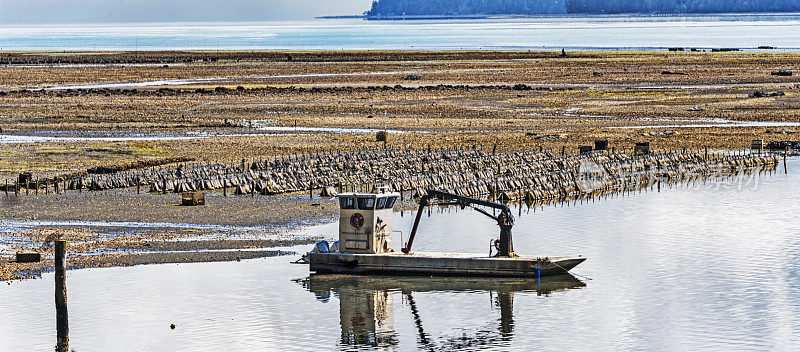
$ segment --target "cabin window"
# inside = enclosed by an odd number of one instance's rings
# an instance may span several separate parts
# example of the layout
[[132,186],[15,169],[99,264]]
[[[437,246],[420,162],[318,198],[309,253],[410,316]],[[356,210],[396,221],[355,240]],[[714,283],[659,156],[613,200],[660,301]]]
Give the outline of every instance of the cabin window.
[[375,205],[375,198],[359,198],[358,201],[358,208],[362,210],[373,210]]
[[354,209],[355,207],[355,202],[354,198],[350,197],[341,197],[340,200],[340,205],[341,209]]
[[381,197],[383,198],[378,198],[377,201],[376,209],[385,209],[386,207],[387,202],[387,198],[385,198]]
[[394,208],[393,207],[397,199],[397,197],[387,197],[386,200],[385,208],[388,209]]

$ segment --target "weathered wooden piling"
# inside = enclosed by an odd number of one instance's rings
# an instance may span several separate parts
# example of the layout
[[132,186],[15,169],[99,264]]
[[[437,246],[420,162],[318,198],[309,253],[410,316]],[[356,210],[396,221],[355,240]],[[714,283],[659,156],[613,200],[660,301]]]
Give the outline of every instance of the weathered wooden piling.
[[57,337],[56,352],[67,352],[69,348],[69,336],[67,301],[66,274],[66,241],[56,241],[55,246],[55,296],[56,318]]
[[789,147],[787,146],[785,151],[784,154],[783,163],[784,161],[784,168],[785,174],[788,174],[787,161],[787,156],[789,152]]

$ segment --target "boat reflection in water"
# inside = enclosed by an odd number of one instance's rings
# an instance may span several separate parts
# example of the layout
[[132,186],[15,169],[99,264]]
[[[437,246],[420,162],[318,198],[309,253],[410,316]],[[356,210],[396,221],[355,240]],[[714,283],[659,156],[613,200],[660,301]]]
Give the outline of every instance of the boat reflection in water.
[[[381,348],[399,345],[399,338],[394,327],[395,321],[394,313],[397,296],[409,306],[417,335],[418,348],[444,350],[468,346],[491,345],[498,341],[509,340],[513,335],[514,322],[513,313],[513,301],[515,293],[522,292],[542,295],[584,287],[585,284],[571,275],[565,274],[538,279],[510,278],[397,277],[389,276],[317,275],[298,281],[321,301],[328,302],[332,294],[338,296],[340,303],[341,343],[345,346],[368,346]],[[425,332],[420,313],[414,300],[414,292],[433,292],[464,293],[486,292],[495,297],[494,305],[501,311],[497,328],[480,327],[457,338],[436,342]]]

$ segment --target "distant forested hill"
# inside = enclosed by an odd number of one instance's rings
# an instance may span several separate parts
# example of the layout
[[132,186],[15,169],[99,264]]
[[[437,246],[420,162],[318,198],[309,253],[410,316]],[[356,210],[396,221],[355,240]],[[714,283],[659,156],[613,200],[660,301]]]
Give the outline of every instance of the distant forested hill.
[[800,0],[641,0],[637,1],[631,0],[374,0],[370,10],[364,13],[369,16],[443,16],[476,15],[503,15],[586,13],[713,13],[736,12],[783,12],[800,11]]
[[365,14],[372,16],[443,16],[476,15],[525,14],[563,14],[567,12],[566,0],[375,0],[372,5],[372,9]]
[[705,13],[748,12],[783,12],[800,11],[800,0],[644,0],[640,1],[620,0],[567,0],[567,9],[569,13]]

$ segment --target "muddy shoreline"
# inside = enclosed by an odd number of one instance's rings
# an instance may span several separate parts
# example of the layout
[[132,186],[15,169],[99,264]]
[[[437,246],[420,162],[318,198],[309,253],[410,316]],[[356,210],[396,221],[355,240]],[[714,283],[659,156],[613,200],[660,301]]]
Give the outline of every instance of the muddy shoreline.
[[[206,197],[206,205],[195,207],[181,206],[181,194],[170,194],[166,195],[146,193],[137,194],[134,190],[127,190],[92,192],[69,192],[65,194],[5,196],[0,195],[0,205],[3,209],[2,219],[27,220],[146,223],[152,224],[192,224],[211,225],[210,231],[224,230],[228,227],[234,230],[238,227],[253,227],[273,234],[282,229],[317,223],[334,217],[338,211],[335,201],[328,198],[322,198],[316,195],[311,199],[306,195],[290,195],[267,197],[236,196],[232,195],[223,196],[221,192],[209,192]],[[203,228],[193,228],[194,232]],[[158,230],[158,225],[151,226]],[[93,227],[89,224],[82,227]]]
[[[155,264],[218,262],[235,261],[247,259],[295,255],[294,251],[272,250],[231,250],[210,252],[200,251],[158,252],[131,254],[113,254],[93,256],[68,256],[67,261],[69,270],[89,268],[120,267]],[[53,271],[53,259],[47,259],[37,263],[18,263],[0,258],[0,282],[38,278],[44,273]],[[299,244],[306,244],[306,242],[300,242]]]
[[[241,197],[214,195],[208,197],[206,207],[181,207],[179,195],[166,196],[123,191],[115,192],[76,193],[68,195],[35,195],[15,197],[0,197],[0,206],[3,210],[0,220],[0,237],[8,239],[15,238],[14,242],[6,242],[0,257],[0,281],[34,277],[52,267],[51,250],[45,244],[55,236],[69,241],[70,265],[76,267],[102,267],[162,263],[224,261],[280,255],[274,248],[313,243],[320,239],[313,235],[297,235],[294,231],[300,227],[330,221],[336,214],[335,202],[327,198],[294,196],[262,197]],[[9,262],[18,250],[33,250],[43,252],[44,262],[29,264]]]
[[321,237],[311,236],[302,236],[292,239],[276,239],[242,240],[226,238],[211,240],[181,240],[181,236],[162,234],[110,237],[106,234],[85,232],[73,230],[32,230],[18,235],[34,237],[34,242],[19,246],[14,249],[36,250],[42,254],[43,260],[36,263],[19,263],[14,260],[13,251],[5,251],[0,259],[0,281],[26,279],[39,277],[42,273],[52,271],[53,265],[52,243],[41,238],[51,239],[55,233],[68,242],[68,268],[73,269],[109,267],[155,264],[233,261],[256,258],[291,255],[296,253],[278,248],[316,243]]

